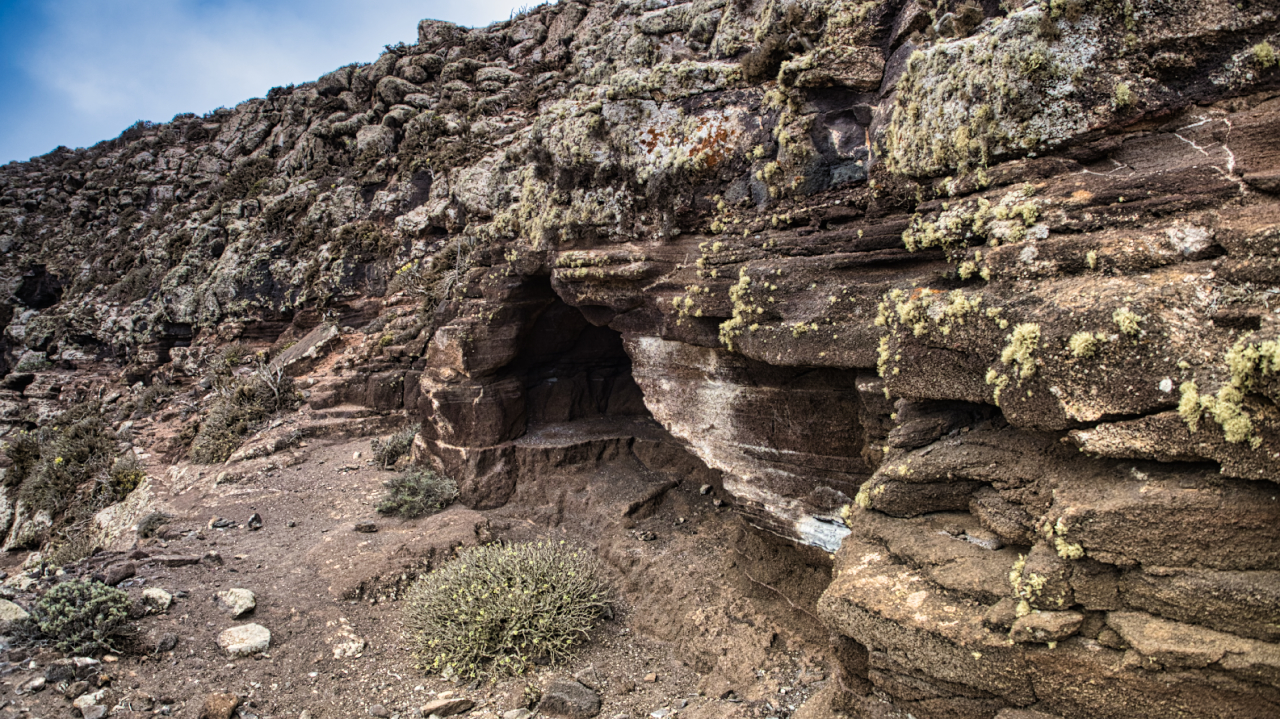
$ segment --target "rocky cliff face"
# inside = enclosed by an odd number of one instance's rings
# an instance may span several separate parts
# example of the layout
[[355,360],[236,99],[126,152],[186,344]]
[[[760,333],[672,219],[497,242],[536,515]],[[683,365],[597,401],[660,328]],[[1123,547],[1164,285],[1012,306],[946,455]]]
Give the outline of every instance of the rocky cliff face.
[[547,432],[587,448],[601,437],[663,430],[688,448],[758,527],[834,552],[834,578],[819,607],[842,659],[840,712],[865,717],[1270,717],[1280,712],[1280,362],[1275,301],[1280,278],[1280,10],[1274,2],[1188,0],[956,2],[760,0],[562,2],[480,30],[423,21],[418,43],[227,110],[131,128],[115,140],[0,168],[0,274],[13,296],[5,307],[3,419],[15,428],[43,421],[61,401],[93,395],[105,381],[195,383],[217,347],[232,340],[275,350],[355,330],[381,340],[341,364],[343,377],[309,389],[313,408],[349,402],[411,413],[423,422],[416,453],[458,478],[467,504],[482,509],[507,503]]

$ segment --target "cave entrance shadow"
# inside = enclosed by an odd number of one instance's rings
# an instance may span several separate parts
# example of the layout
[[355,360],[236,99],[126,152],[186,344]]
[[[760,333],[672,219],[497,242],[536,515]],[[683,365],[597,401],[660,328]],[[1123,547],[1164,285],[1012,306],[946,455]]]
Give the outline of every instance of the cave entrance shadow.
[[519,379],[525,389],[526,433],[534,435],[567,423],[583,423],[584,428],[590,426],[605,427],[611,419],[618,421],[652,419],[640,389],[632,375],[632,363],[624,348],[621,333],[606,326],[593,324],[580,309],[570,306],[553,293],[548,282],[546,289],[554,298],[528,329],[517,358],[505,368],[505,375]]
[[[572,485],[581,489],[594,481],[588,477],[631,477],[641,484],[678,484],[676,479],[721,486],[720,477],[663,428],[646,406],[620,332],[607,326],[613,314],[601,307],[572,307],[554,291],[549,276],[527,277],[509,300],[512,311],[522,316],[516,325],[493,332],[500,340],[484,345],[490,351],[511,352],[509,361],[489,372],[427,380],[420,405],[426,412],[421,441],[428,461],[458,482],[461,502],[474,509],[493,509],[512,502],[525,506],[539,506]],[[644,495],[647,489],[607,481],[609,502],[631,494]],[[508,331],[510,345],[500,339]],[[649,504],[662,503],[656,495]]]

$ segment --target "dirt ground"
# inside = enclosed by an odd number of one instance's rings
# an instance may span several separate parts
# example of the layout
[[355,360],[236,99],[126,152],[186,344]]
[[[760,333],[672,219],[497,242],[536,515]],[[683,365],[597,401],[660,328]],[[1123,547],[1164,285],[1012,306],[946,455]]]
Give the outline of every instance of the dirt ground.
[[[206,695],[227,692],[241,698],[237,717],[333,719],[358,716],[421,717],[421,705],[439,697],[462,696],[476,703],[466,717],[500,717],[524,706],[530,693],[555,680],[576,676],[600,695],[602,717],[789,717],[830,684],[826,633],[813,615],[815,602],[829,579],[829,557],[804,551],[745,525],[719,490],[649,470],[630,453],[589,469],[549,471],[521,485],[511,503],[480,513],[456,505],[434,516],[408,521],[384,518],[373,510],[391,473],[372,465],[369,436],[299,441],[287,450],[227,466],[164,465],[152,458],[148,508],[160,507],[175,517],[159,538],[138,540],[130,533],[123,543],[68,570],[87,574],[121,566],[132,554],[136,575],[120,584],[136,599],[149,587],[161,587],[176,597],[169,610],[136,620],[135,652],[106,657],[88,672],[87,687],[66,680],[33,687],[60,655],[50,650],[10,649],[0,671],[0,719],[80,716],[69,695],[106,689],[95,701],[119,718],[161,715],[199,717]],[[551,538],[589,547],[602,560],[616,595],[615,613],[567,663],[494,683],[450,682],[415,669],[412,653],[401,636],[401,595],[415,575],[447,560],[460,545]],[[249,658],[231,658],[216,644],[220,631],[252,621],[271,630],[270,649]],[[214,601],[214,593],[231,587],[251,590],[257,608],[235,620]],[[10,595],[27,606],[35,594],[11,589],[22,579],[23,554],[7,557]],[[824,716],[816,701],[799,716]],[[374,522],[377,532],[355,532],[361,522]],[[263,519],[260,530],[245,526],[254,513]]]

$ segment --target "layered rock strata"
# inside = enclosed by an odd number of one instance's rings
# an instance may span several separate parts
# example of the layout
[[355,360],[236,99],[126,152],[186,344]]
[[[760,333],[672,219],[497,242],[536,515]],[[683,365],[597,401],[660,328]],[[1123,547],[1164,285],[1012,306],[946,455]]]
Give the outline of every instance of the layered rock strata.
[[195,382],[218,345],[234,340],[278,350],[310,333],[309,347],[347,328],[386,338],[338,382],[311,390],[314,407],[355,402],[421,419],[416,455],[457,477],[466,503],[481,510],[508,502],[527,469],[622,449],[674,463],[673,440],[713,471],[756,525],[835,553],[835,573],[819,612],[835,634],[842,690],[834,709],[855,716],[987,717],[1275,716],[1280,710],[1280,428],[1276,302],[1280,248],[1280,38],[1275,3],[1190,0],[967,2],[760,0],[562,2],[480,30],[423,21],[416,44],[210,115],[135,126],[111,142],[0,168],[0,272],[13,297],[5,307],[3,420],[15,426],[42,421],[58,403],[94,392],[90,371],[122,369],[127,381]]

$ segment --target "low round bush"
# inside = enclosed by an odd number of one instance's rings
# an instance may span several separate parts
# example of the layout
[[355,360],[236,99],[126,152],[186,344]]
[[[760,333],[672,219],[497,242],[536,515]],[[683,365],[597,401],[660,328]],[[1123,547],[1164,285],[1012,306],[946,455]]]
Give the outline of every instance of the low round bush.
[[395,433],[385,440],[375,438],[371,443],[373,457],[377,463],[385,469],[392,467],[402,457],[407,456],[411,453],[414,440],[421,428],[421,424],[414,424]]
[[67,654],[84,656],[101,651],[117,651],[112,641],[119,636],[128,619],[130,600],[125,592],[97,581],[71,580],[56,585],[35,602],[30,616],[42,635],[58,650]]
[[379,513],[399,516],[406,519],[416,518],[442,509],[457,498],[458,494],[457,484],[451,479],[426,468],[416,468],[398,474],[384,483],[385,493],[376,508]]
[[467,678],[520,674],[536,659],[563,661],[588,634],[609,604],[609,595],[597,562],[587,551],[560,543],[542,542],[509,545],[495,544],[466,550],[457,558],[417,580],[409,592],[405,606],[405,627],[422,670]]

